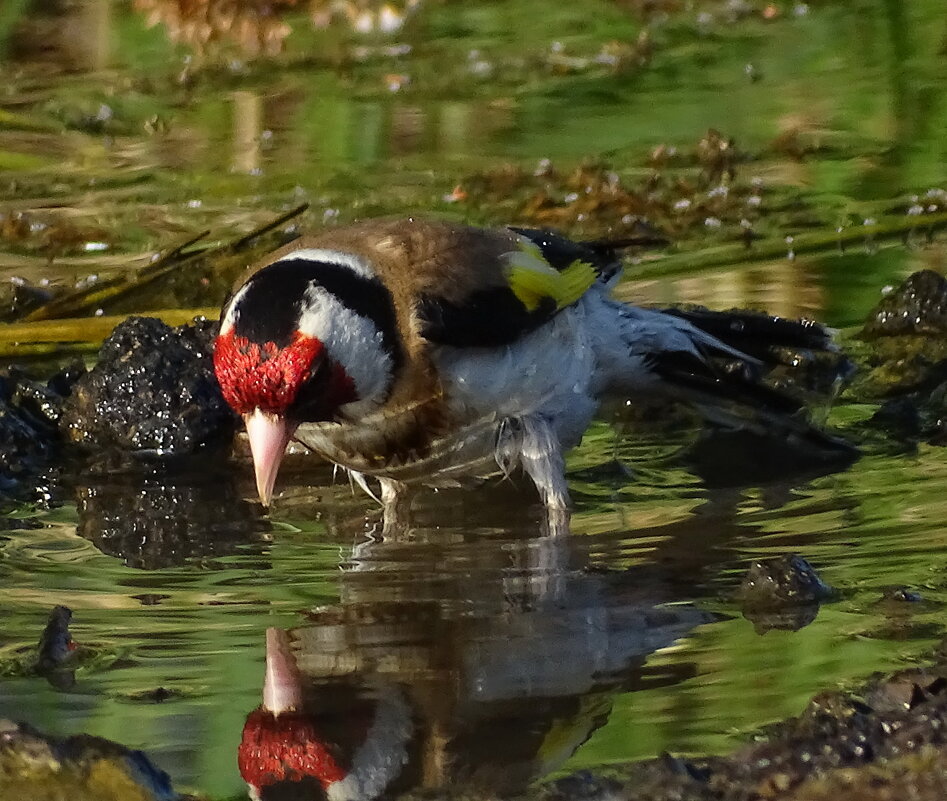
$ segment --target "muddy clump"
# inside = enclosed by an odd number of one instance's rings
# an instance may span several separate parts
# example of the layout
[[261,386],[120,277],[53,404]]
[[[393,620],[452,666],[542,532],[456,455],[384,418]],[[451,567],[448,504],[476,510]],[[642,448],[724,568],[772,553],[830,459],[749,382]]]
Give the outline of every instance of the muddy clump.
[[26,725],[0,719],[0,797],[7,799],[30,799],[34,801],[50,801],[67,798],[71,801],[171,801],[180,797],[173,790],[169,776],[153,764],[143,752],[129,749],[112,741],[88,735],[79,735],[65,738],[49,737]]
[[67,441],[89,449],[113,449],[148,456],[180,456],[192,454],[212,446],[229,444],[234,431],[234,416],[221,395],[213,370],[211,353],[215,324],[207,322],[173,328],[156,319],[133,317],[118,325],[103,345],[96,366],[78,382],[60,420],[60,430]]
[[84,372],[84,367],[77,363],[63,369],[47,381],[38,381],[24,371],[14,367],[0,371],[0,494],[22,496],[31,479],[47,466],[55,452],[58,438],[57,430],[63,409],[74,386]]
[[665,755],[657,759],[610,769],[607,776],[579,773],[540,788],[534,797],[548,801],[571,801],[580,799],[607,798],[628,801],[753,801],[799,801],[831,798],[835,801],[891,800],[942,801],[947,783],[947,663],[943,659],[927,670],[911,669],[871,681],[856,693],[828,692],[815,696],[801,715],[768,728],[756,740],[726,756],[686,759]]
[[947,279],[932,270],[926,269],[912,274],[897,288],[884,297],[880,303],[871,311],[861,332],[863,338],[871,340],[883,337],[914,335],[925,335],[942,336],[947,334]]
[[772,629],[797,630],[812,622],[816,616],[821,603],[835,596],[835,591],[821,579],[810,563],[798,555],[791,554],[768,559],[756,560],[751,564],[735,595],[741,604],[744,617],[751,621],[759,634]]
[[871,421],[872,426],[883,429],[900,440],[923,441],[939,445],[947,444],[947,279],[932,270],[922,270],[911,275],[898,287],[887,295],[869,314],[858,337],[868,346],[864,359],[868,370],[853,384],[852,395],[859,398],[882,398],[883,404]]
[[947,379],[947,279],[932,270],[922,270],[911,275],[898,287],[892,291],[870,312],[858,337],[869,343],[868,364],[870,369],[861,383],[863,392],[876,397],[887,397],[919,390],[928,390]]

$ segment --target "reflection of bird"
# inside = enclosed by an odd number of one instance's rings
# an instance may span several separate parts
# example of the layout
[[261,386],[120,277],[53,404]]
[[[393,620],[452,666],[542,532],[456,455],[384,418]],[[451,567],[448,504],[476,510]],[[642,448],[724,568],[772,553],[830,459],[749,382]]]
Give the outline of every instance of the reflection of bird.
[[651,654],[686,636],[713,617],[680,600],[655,572],[639,567],[622,572],[586,570],[586,537],[489,538],[474,544],[440,529],[431,541],[368,541],[341,576],[339,603],[310,611],[304,624],[290,632],[268,629],[263,704],[247,716],[237,757],[241,774],[261,799],[318,798],[320,789],[332,801],[363,801],[415,791],[451,790],[451,796],[491,798],[519,795],[535,779],[557,769],[608,719],[616,693],[643,686],[669,686],[692,674],[685,648],[653,670],[646,665]]
[[266,669],[262,705],[248,715],[238,751],[239,770],[255,798],[327,798],[331,801],[368,801],[378,796],[400,772],[407,759],[406,745],[414,729],[409,710],[399,692],[389,687],[373,701],[355,700],[348,705],[345,716],[349,749],[342,748],[330,727],[327,731],[318,714],[311,714],[303,708],[304,680],[297,669],[286,631],[269,629],[266,636]]
[[751,314],[646,310],[607,297],[621,270],[616,248],[627,243],[573,242],[549,232],[511,228],[485,230],[442,222],[411,219],[368,221],[295,241],[257,266],[224,306],[220,334],[215,343],[215,369],[226,400],[246,420],[261,501],[269,503],[282,454],[292,437],[350,471],[363,486],[365,473],[379,478],[386,510],[397,511],[414,485],[451,483],[461,476],[524,469],[539,490],[552,521],[564,519],[568,501],[562,453],[579,442],[605,392],[691,401],[710,418],[728,425],[816,439],[820,436],[798,417],[799,403],[759,383],[771,345],[831,348],[826,331],[819,326]]

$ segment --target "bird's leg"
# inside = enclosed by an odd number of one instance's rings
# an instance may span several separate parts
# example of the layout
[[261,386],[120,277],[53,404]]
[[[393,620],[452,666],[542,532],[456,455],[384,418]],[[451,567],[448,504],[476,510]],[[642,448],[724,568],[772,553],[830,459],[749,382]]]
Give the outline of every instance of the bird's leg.
[[383,526],[382,535],[383,539],[398,539],[407,534],[410,514],[410,507],[414,492],[406,483],[382,477],[380,480],[383,509]]
[[570,500],[565,473],[565,463],[560,442],[549,422],[541,415],[519,418],[515,426],[510,427],[512,439],[504,444],[508,447],[514,445],[514,452],[523,469],[532,480],[540,494],[546,510],[544,534],[556,536],[569,534]]
[[546,505],[546,513],[543,525],[543,534],[552,537],[558,537],[568,535],[570,531],[571,510],[567,507],[557,507]]

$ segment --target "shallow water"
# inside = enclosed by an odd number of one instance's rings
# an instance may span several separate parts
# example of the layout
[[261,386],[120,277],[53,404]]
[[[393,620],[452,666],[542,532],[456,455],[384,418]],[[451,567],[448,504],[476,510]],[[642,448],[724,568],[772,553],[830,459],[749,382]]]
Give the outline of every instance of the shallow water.
[[[593,453],[609,450],[613,437],[601,430],[577,454],[607,475],[591,484],[582,479],[591,466],[575,471],[578,500],[572,537],[556,542],[539,535],[539,512],[528,493],[511,487],[484,488],[474,497],[439,492],[417,510],[419,525],[406,542],[378,542],[370,536],[378,517],[372,502],[341,486],[286,484],[268,523],[247,524],[256,514],[238,498],[251,490],[249,482],[148,480],[76,486],[77,506],[69,503],[3,534],[0,601],[7,612],[2,654],[34,643],[50,606],[66,601],[74,610],[73,636],[90,654],[69,690],[55,689],[38,676],[6,677],[0,686],[0,713],[57,733],[92,732],[145,750],[180,783],[220,796],[240,792],[234,756],[246,715],[260,703],[266,627],[291,628],[300,645],[299,663],[314,692],[352,699],[331,721],[344,723],[363,694],[382,686],[402,697],[412,714],[410,778],[431,783],[462,779],[503,790],[546,773],[672,752],[703,753],[726,750],[762,723],[798,712],[814,692],[909,662],[942,637],[947,549],[941,542],[945,462],[936,448],[911,456],[868,455],[847,471],[814,479],[712,489],[670,464],[665,441],[621,445],[616,456],[637,473],[633,483],[614,475],[614,463],[597,461]],[[730,597],[750,559],[787,552],[804,553],[842,594],[801,630],[757,632]],[[921,603],[880,602],[884,590],[903,584],[922,593]],[[438,755],[461,749],[448,774],[420,769]],[[499,753],[511,764],[491,775]],[[160,689],[166,698],[158,703],[146,694]]]
[[[942,637],[947,541],[943,533],[947,457],[936,447],[906,453],[875,444],[852,467],[823,475],[766,479],[731,464],[694,466],[684,434],[598,424],[569,462],[576,507],[571,537],[557,543],[541,536],[539,510],[529,489],[511,485],[425,496],[406,542],[377,542],[378,512],[373,502],[300,457],[281,478],[282,491],[268,518],[254,505],[248,464],[115,470],[69,464],[50,486],[51,501],[10,509],[0,533],[0,717],[23,719],[51,734],[92,733],[144,750],[182,786],[219,798],[243,794],[235,756],[246,717],[260,702],[266,629],[291,630],[314,698],[324,703],[323,729],[352,741],[351,719],[385,707],[403,724],[389,745],[408,765],[395,789],[452,782],[508,791],[540,776],[671,752],[725,751],[762,724],[799,711],[812,693],[912,661]],[[548,3],[466,3],[423,6],[400,35],[363,41],[342,26],[315,32],[297,16],[281,62],[258,62],[229,50],[199,58],[123,3],[74,3],[92,36],[24,52],[22,27],[0,7],[7,85],[0,109],[25,117],[0,123],[0,213],[25,212],[38,227],[29,235],[0,237],[0,275],[63,283],[144,264],[154,251],[208,226],[221,238],[241,233],[303,199],[313,203],[310,224],[371,214],[427,210],[478,220],[501,220],[518,210],[502,197],[479,204],[447,201],[453,187],[507,160],[531,169],[543,157],[567,169],[585,157],[606,158],[630,181],[645,179],[652,150],[663,144],[690,149],[711,125],[733,137],[748,156],[736,166],[738,184],[760,179],[769,212],[757,224],[766,237],[904,218],[911,205],[942,202],[927,191],[945,184],[943,14],[940,2],[784,5],[778,20],[728,19],[723,4],[704,3],[653,25],[654,53],[622,71],[588,64],[566,68],[549,53],[592,59],[612,39],[635,41],[642,23],[619,6],[579,2],[553,14]],[[858,324],[885,286],[913,269],[943,264],[943,249],[923,238],[889,249],[867,240],[845,250],[624,283],[622,297],[652,303],[700,302],[712,307],[750,306],[789,316],[811,315],[838,327]],[[841,594],[800,630],[758,632],[731,597],[750,560],[791,551],[805,555]],[[14,668],[37,640],[49,610],[60,602],[74,609],[73,634],[85,652],[72,686],[64,690]],[[738,215],[721,225],[681,226],[673,248],[694,249],[738,236]],[[880,602],[884,590],[902,584],[920,592],[921,603]],[[46,19],[36,12],[19,20],[31,42]],[[866,413],[851,407],[832,416],[838,423]],[[173,295],[154,298],[150,309],[175,303]],[[681,180],[700,181],[691,163]]]

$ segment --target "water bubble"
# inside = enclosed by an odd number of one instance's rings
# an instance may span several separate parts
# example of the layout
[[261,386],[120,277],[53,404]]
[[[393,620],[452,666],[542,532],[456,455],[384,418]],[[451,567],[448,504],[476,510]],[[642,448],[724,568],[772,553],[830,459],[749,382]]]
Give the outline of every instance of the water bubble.
[[552,163],[550,159],[546,157],[540,159],[533,173],[534,176],[539,177],[546,176],[550,174],[552,170]]

